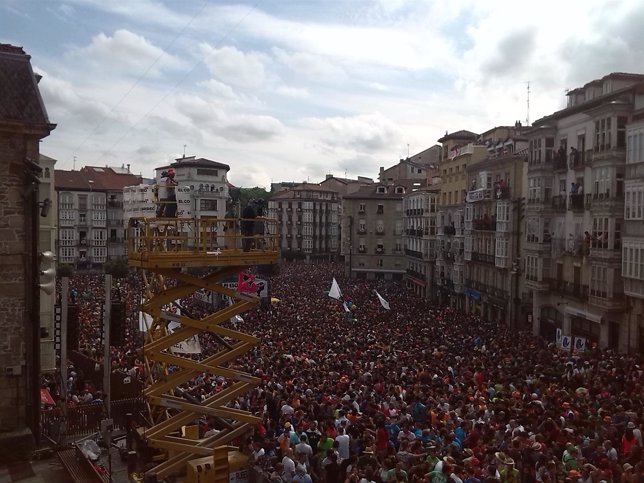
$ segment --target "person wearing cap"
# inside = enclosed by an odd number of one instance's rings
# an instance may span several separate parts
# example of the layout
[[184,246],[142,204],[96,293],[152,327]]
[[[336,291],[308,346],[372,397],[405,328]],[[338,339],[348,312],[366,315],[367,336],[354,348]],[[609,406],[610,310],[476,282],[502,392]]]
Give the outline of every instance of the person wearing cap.
[[566,471],[574,470],[578,469],[578,464],[577,460],[578,456],[578,450],[576,446],[571,443],[568,443],[562,457],[562,463]]

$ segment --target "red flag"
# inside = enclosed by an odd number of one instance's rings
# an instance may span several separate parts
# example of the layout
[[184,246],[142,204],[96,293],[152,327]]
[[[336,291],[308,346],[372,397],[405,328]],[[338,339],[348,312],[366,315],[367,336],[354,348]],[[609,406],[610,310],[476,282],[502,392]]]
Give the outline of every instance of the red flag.
[[50,394],[49,390],[45,388],[41,388],[40,391],[41,403],[46,405],[50,405],[54,406],[55,402]]
[[255,275],[243,272],[238,272],[238,278],[237,291],[240,293],[251,293],[255,294],[257,291],[257,287],[255,283]]

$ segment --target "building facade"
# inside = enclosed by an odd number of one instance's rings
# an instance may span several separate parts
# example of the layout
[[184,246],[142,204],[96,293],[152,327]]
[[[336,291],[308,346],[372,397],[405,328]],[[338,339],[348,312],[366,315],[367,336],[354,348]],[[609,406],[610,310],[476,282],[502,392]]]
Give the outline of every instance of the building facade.
[[624,292],[629,302],[630,311],[628,315],[626,332],[627,346],[628,351],[644,351],[644,89],[636,93],[631,123],[627,124],[626,139],[625,205],[622,262],[622,275],[624,283]]
[[3,166],[3,175],[0,179],[0,305],[0,410],[0,447],[4,449],[0,454],[0,464],[30,458],[39,432],[40,387],[38,383],[40,371],[40,290],[39,221],[41,211],[39,189],[39,183],[44,175],[39,163],[40,140],[48,136],[56,126],[50,122],[38,88],[40,77],[34,74],[30,62],[30,57],[19,47],[0,43],[0,156]]
[[[39,201],[40,209],[38,246],[39,252],[47,252],[56,253],[57,228],[57,202],[55,188],[55,166],[56,160],[40,154],[38,163],[42,170],[39,177]],[[54,310],[56,299],[55,290],[50,293],[40,290],[40,368],[42,372],[50,372],[56,370],[56,357],[54,335]]]
[[483,159],[486,155],[486,147],[476,144],[477,134],[467,131],[459,131],[444,136],[438,141],[442,143],[443,152],[440,167],[440,197],[437,216],[438,240],[436,266],[437,276],[434,280],[433,290],[437,293],[437,302],[442,305],[446,305],[463,310],[465,309],[464,290],[464,262],[463,253],[464,223],[464,203],[467,185],[466,169],[468,164]]
[[90,269],[99,267],[109,259],[126,256],[126,230],[123,219],[123,187],[141,183],[141,177],[133,174],[124,168],[97,167],[87,166],[77,171],[55,170],[55,184],[58,201],[58,235],[57,258],[59,264],[73,265],[75,268]]
[[[345,196],[343,203],[343,233],[347,233],[348,251],[344,258],[346,276],[369,279],[403,280],[406,271],[406,262],[403,246],[403,200],[406,193],[412,188],[414,180],[399,180],[390,184],[376,183],[372,186],[363,186],[356,193]],[[420,185],[423,180],[416,181]]]
[[611,74],[568,92],[568,107],[535,122],[531,130],[526,133],[529,139],[528,190],[526,217],[525,284],[533,292],[533,332],[554,341],[557,333],[579,339],[589,345],[625,351],[632,347],[631,307],[625,293],[625,284],[622,274],[622,260],[624,229],[624,202],[626,163],[626,126],[632,121],[644,80],[644,76],[628,74]]
[[481,135],[480,141],[487,148],[487,156],[482,160],[470,163],[466,168],[467,179],[469,188],[465,197],[464,240],[464,258],[466,262],[464,287],[466,311],[514,328],[522,327],[527,319],[521,309],[523,285],[520,275],[519,259],[524,246],[521,231],[525,184],[524,178],[527,172],[527,141],[522,135],[522,127],[518,124],[513,128],[496,128]]
[[[436,221],[440,194],[440,187],[438,183],[427,187],[426,182],[420,187],[414,187],[403,197],[403,243],[406,261],[406,286],[419,297],[433,301],[436,294],[432,292],[432,284],[436,278],[437,225]],[[441,179],[434,179],[435,182]]]
[[335,191],[315,184],[303,183],[293,188],[282,190],[273,195],[268,203],[268,216],[272,219],[277,221],[280,232],[280,246],[283,257],[287,259],[304,258],[308,261],[312,258],[319,258],[336,259],[339,253],[339,247],[340,243],[338,229],[339,209],[340,205],[339,194]]

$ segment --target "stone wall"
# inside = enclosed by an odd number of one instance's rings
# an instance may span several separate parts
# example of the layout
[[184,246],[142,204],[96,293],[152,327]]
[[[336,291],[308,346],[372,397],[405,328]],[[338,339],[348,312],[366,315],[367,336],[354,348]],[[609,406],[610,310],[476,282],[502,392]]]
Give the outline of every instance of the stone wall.
[[[3,174],[0,178],[0,333],[0,410],[0,431],[11,431],[25,426],[27,395],[27,352],[26,325],[28,320],[26,284],[29,277],[26,271],[30,266],[30,248],[25,230],[25,167],[24,163],[28,150],[28,143],[23,135],[0,133],[0,159]],[[10,376],[8,371],[20,374]]]

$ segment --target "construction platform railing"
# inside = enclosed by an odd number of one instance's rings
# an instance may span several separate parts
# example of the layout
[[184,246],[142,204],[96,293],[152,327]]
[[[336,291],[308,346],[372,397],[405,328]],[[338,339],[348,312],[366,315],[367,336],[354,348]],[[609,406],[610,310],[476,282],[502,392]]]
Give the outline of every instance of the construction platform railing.
[[[130,218],[128,229],[128,258],[142,266],[155,258],[167,259],[171,258],[178,261],[171,266],[203,265],[203,258],[215,257],[221,260],[222,264],[254,257],[258,263],[276,263],[268,261],[262,262],[262,258],[275,259],[274,253],[279,252],[280,239],[277,220],[265,218],[244,219],[218,218],[189,219],[177,218]],[[189,258],[193,263],[186,263]]]

